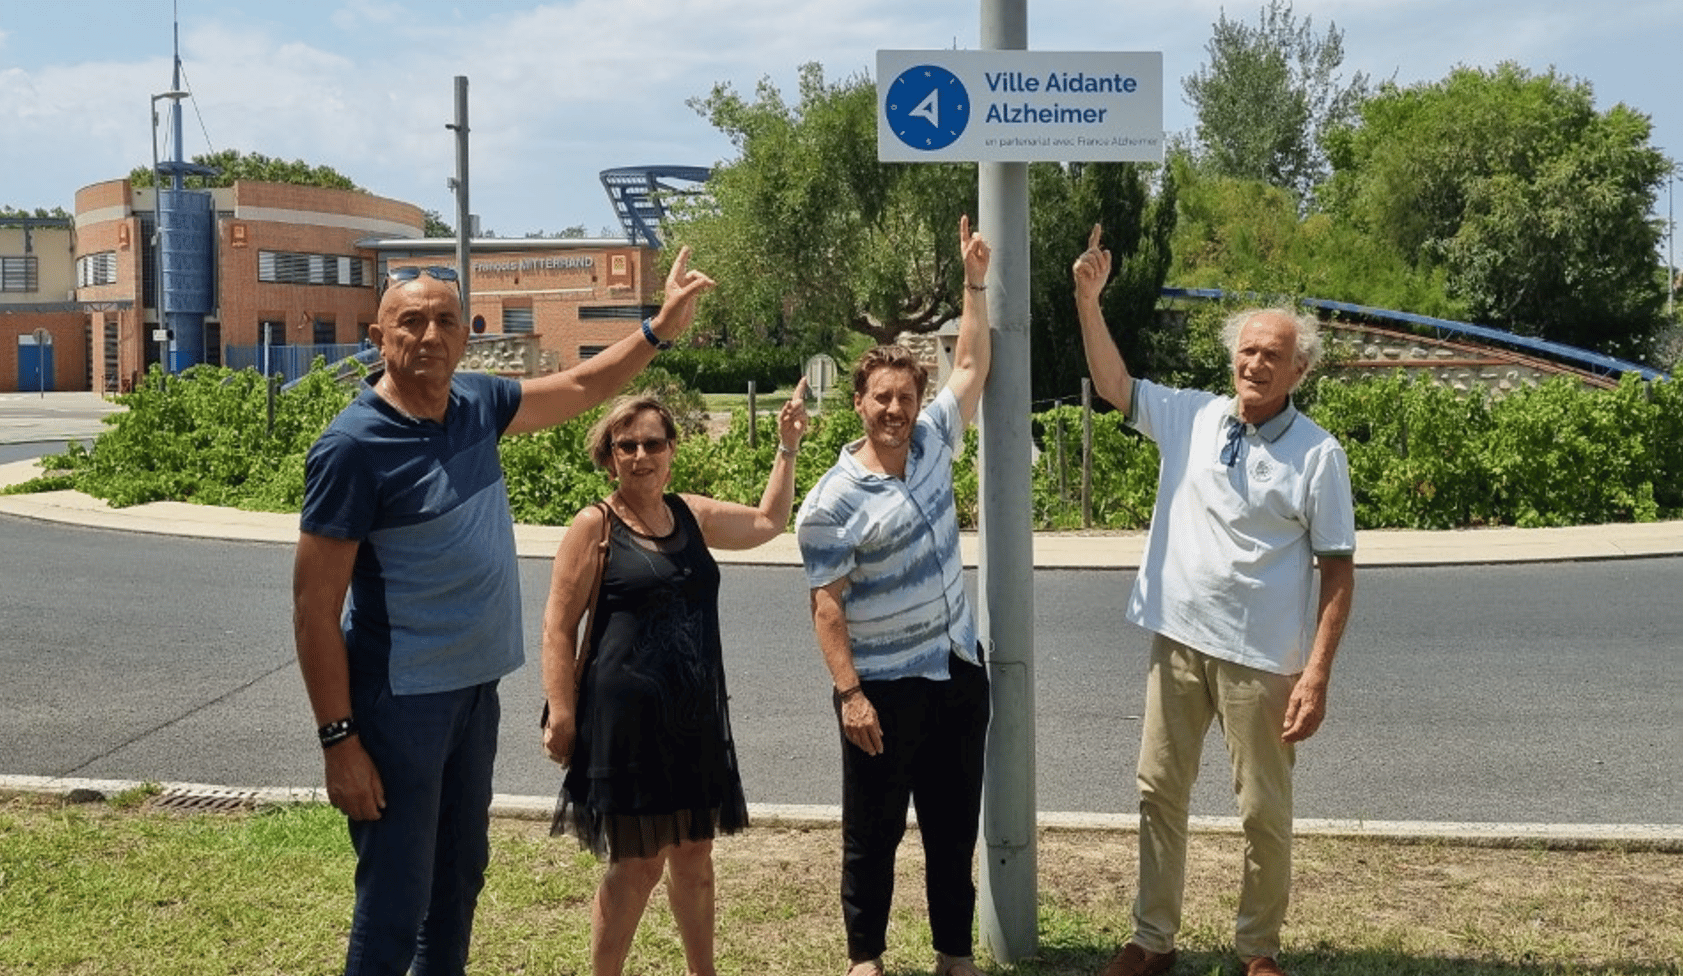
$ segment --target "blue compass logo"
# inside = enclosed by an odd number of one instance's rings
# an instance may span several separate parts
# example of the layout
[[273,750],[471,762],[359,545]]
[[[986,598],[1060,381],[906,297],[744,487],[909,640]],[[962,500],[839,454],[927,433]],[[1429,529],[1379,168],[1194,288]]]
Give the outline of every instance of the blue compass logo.
[[885,113],[888,124],[898,140],[914,150],[933,151],[947,148],[963,134],[970,116],[970,101],[963,82],[947,69],[934,65],[919,65],[905,70],[895,78],[885,98]]

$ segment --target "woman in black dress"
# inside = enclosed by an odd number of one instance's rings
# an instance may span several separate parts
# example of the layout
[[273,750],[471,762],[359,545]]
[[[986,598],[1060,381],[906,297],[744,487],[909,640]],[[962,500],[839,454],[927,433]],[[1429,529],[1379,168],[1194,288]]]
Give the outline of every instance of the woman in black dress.
[[[678,430],[669,411],[652,397],[621,398],[589,435],[592,458],[611,473],[617,486],[604,502],[578,513],[558,547],[545,614],[542,667],[549,711],[542,738],[549,757],[567,767],[551,834],[569,833],[609,863],[593,902],[591,955],[595,976],[619,976],[652,888],[667,870],[668,894],[691,976],[714,976],[714,904],[712,838],[747,826],[747,810],[729,724],[717,614],[718,569],[709,548],[750,549],[785,531],[793,504],[795,453],[807,425],[803,380],[779,414],[779,444],[767,486],[757,508],[666,491]],[[574,674],[579,623],[590,600],[605,517],[610,544],[581,672]]]

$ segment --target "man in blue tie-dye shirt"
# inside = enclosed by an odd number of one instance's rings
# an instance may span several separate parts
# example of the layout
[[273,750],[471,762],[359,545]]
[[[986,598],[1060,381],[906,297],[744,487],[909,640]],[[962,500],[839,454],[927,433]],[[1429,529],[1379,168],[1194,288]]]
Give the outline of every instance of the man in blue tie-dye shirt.
[[881,976],[897,846],[905,830],[908,802],[915,802],[927,861],[926,892],[938,976],[976,976],[970,944],[975,902],[972,867],[978,827],[989,694],[972,612],[964,590],[951,468],[980,402],[991,355],[985,284],[991,252],[964,217],[959,224],[966,297],[948,385],[924,408],[926,368],[903,346],[880,346],[865,352],[854,372],[854,404],[866,435],[848,446],[804,500],[796,523],[818,642],[834,682],[833,700],[843,739],[843,866],[841,894],[851,967],[848,976]]

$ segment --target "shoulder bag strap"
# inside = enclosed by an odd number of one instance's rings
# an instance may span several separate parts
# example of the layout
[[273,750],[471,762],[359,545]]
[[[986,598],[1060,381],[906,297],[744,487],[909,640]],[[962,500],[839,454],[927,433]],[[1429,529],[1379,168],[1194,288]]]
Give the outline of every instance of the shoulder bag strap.
[[595,570],[588,605],[582,618],[580,636],[576,644],[575,667],[574,673],[575,681],[581,680],[584,667],[590,655],[590,637],[603,578],[610,551],[611,512],[605,502],[599,501],[594,504],[600,511],[602,519],[602,532],[595,548]]

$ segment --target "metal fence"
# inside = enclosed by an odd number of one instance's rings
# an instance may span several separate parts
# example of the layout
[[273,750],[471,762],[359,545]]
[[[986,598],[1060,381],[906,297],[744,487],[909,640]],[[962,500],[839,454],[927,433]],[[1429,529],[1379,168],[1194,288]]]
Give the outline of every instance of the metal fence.
[[225,365],[236,370],[252,368],[265,375],[281,374],[284,382],[294,381],[307,374],[316,357],[323,357],[330,364],[356,354],[370,347],[365,343],[355,344],[324,344],[229,346],[225,348]]

